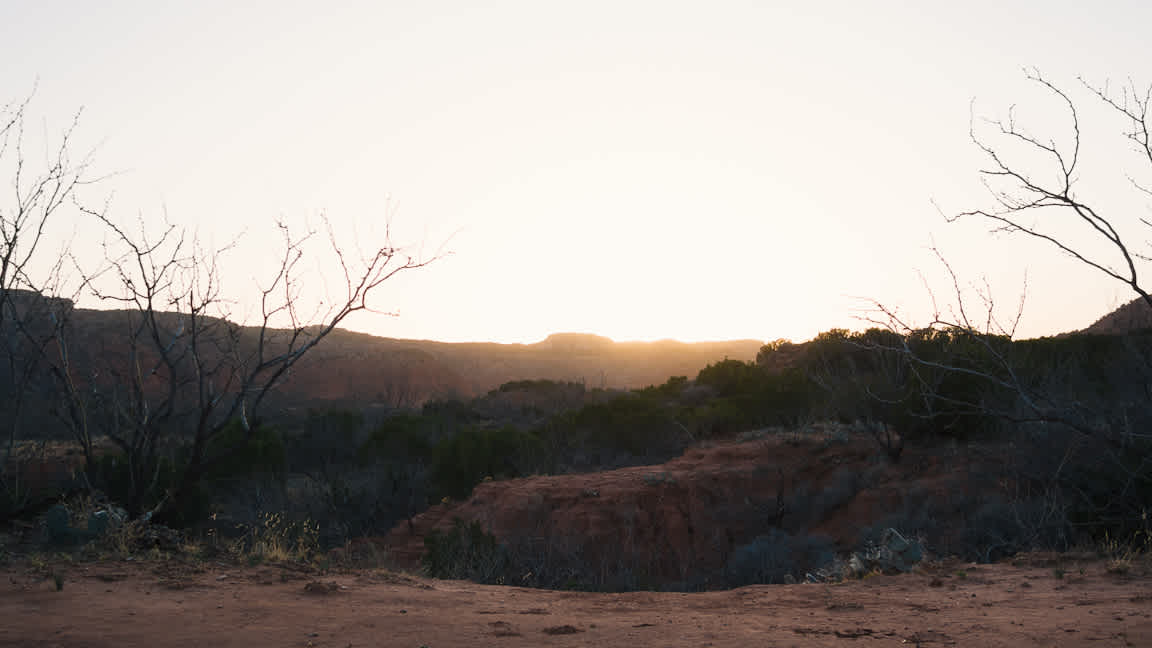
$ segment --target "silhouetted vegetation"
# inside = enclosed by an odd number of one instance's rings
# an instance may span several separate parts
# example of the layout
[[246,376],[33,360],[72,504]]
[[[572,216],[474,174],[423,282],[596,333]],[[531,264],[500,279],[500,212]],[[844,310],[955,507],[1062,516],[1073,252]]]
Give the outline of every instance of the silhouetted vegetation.
[[[812,421],[837,420],[869,429],[888,460],[898,461],[907,443],[1001,442],[1018,444],[1011,465],[1020,486],[1059,500],[1066,539],[1078,533],[1122,533],[1134,529],[1152,495],[1152,446],[1140,433],[1150,422],[1146,401],[1152,332],[1115,336],[1078,335],[1016,342],[993,336],[977,339],[958,331],[925,331],[904,337],[879,328],[861,332],[831,330],[804,344],[767,344],[756,362],[725,360],[707,366],[693,378],[677,375],[664,383],[628,392],[589,390],[578,384],[549,381],[515,381],[470,401],[432,401],[416,411],[396,411],[370,424],[364,412],[342,410],[282,414],[248,434],[236,423],[217,441],[232,451],[204,475],[201,488],[172,519],[186,526],[222,509],[249,522],[268,510],[294,510],[319,522],[327,543],[338,543],[353,535],[380,534],[445,497],[465,498],[481,481],[659,463],[704,440],[729,438],[750,430],[788,430]],[[126,457],[113,449],[101,456],[95,480],[115,500],[133,491]],[[155,495],[141,503],[147,509],[174,486],[184,447],[175,445],[162,454],[149,475]],[[1030,415],[1020,401],[1026,397],[1067,404],[1044,419]],[[1000,374],[993,354],[1012,368],[1012,378]],[[243,494],[263,483],[261,502]],[[1052,472],[1058,468],[1059,493],[1051,490]],[[1094,430],[1102,435],[1096,445],[1083,435]]]
[[510,563],[507,551],[492,534],[484,530],[478,522],[466,523],[457,517],[451,529],[445,533],[435,529],[425,539],[426,552],[423,561],[427,573],[435,578],[456,579],[467,579],[489,583],[501,583]]

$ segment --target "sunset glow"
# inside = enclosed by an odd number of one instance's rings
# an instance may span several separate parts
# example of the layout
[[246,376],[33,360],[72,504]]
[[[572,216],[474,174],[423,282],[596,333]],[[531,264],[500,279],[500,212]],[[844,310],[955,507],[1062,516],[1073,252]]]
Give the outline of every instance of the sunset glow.
[[[1152,52],[1147,36],[1152,7],[1139,2],[1109,10],[1080,3],[1048,3],[1042,11],[987,2],[952,5],[836,2],[801,9],[760,2],[688,3],[340,3],[338,7],[264,1],[240,3],[6,3],[0,10],[0,36],[9,55],[0,75],[4,103],[34,93],[35,137],[51,140],[81,107],[77,152],[93,149],[93,170],[105,179],[85,189],[84,199],[109,204],[118,219],[158,227],[164,217],[193,229],[206,245],[219,247],[241,237],[222,265],[237,315],[251,311],[256,284],[274,257],[277,218],[303,231],[329,219],[346,249],[382,240],[384,229],[425,257],[450,252],[430,266],[390,280],[371,300],[378,313],[356,313],[344,326],[387,337],[533,343],[556,331],[583,331],[623,340],[805,339],[831,327],[865,327],[859,317],[871,298],[923,317],[930,302],[924,285],[948,292],[930,247],[937,246],[967,281],[987,280],[1005,305],[1014,306],[1028,275],[1028,305],[1020,332],[1040,336],[1083,327],[1132,295],[1053,251],[1017,238],[991,236],[979,221],[947,225],[932,201],[949,213],[987,204],[977,173],[983,162],[968,137],[970,113],[1000,115],[1013,103],[1036,129],[1065,134],[1065,119],[1019,72],[1034,65],[1058,81],[1140,78]],[[98,255],[99,229],[79,217],[52,234],[57,242],[73,240],[79,256]],[[306,271],[305,300],[321,301],[338,271],[320,254]],[[1121,146],[1085,150],[1086,191],[1097,169],[1107,176],[1127,154]],[[1084,126],[1113,138],[1118,124],[1090,111]],[[1138,201],[1115,204],[1116,209],[1148,209]]]

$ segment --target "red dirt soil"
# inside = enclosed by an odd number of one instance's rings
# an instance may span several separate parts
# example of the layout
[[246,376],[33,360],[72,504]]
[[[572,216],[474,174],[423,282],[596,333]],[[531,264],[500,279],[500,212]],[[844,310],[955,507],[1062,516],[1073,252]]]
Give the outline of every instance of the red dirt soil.
[[752,586],[729,591],[686,594],[641,592],[617,594],[557,592],[413,578],[382,571],[320,575],[286,567],[239,568],[209,562],[199,566],[174,561],[52,565],[65,578],[62,592],[40,571],[9,565],[0,584],[0,646],[71,648],[201,646],[336,648],[379,646],[442,648],[484,646],[839,646],[1152,646],[1152,577],[1109,574],[1104,563],[1064,558],[1062,578],[1045,559],[993,565],[928,564],[914,574],[876,577],[830,586],[813,584]]
[[424,538],[432,529],[449,530],[457,517],[466,522],[477,521],[497,538],[521,551],[544,547],[574,554],[592,572],[621,559],[651,575],[651,583],[673,589],[688,580],[709,590],[734,550],[775,526],[791,532],[827,537],[840,554],[858,548],[878,525],[894,525],[907,534],[920,531],[899,525],[904,511],[931,510],[938,524],[929,548],[940,555],[958,554],[963,523],[949,524],[958,507],[995,487],[995,480],[982,478],[979,452],[909,446],[899,464],[884,461],[871,438],[857,435],[830,440],[831,431],[816,431],[802,437],[792,434],[768,434],[764,439],[691,448],[682,456],[660,465],[632,467],[604,472],[535,477],[481,483],[465,501],[437,505],[408,522],[401,522],[380,542],[393,567],[416,569],[425,550]]

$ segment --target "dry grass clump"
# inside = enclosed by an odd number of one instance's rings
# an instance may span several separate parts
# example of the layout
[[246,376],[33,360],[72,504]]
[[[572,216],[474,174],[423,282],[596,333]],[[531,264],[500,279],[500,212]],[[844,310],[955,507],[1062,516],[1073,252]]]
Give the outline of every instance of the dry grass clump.
[[[126,512],[98,496],[80,495],[63,501],[56,508],[54,521],[44,521],[33,545],[67,552],[71,560],[165,560],[175,557],[196,561],[209,560],[230,560],[255,566],[264,562],[283,563],[315,563],[315,567],[326,568],[329,558],[319,553],[319,527],[310,520],[293,520],[279,513],[265,514],[257,524],[242,529],[242,534],[226,538],[209,529],[208,533],[197,536],[156,524],[145,518],[128,519]],[[49,531],[52,526],[57,527],[55,537]],[[6,545],[0,555],[9,556]]]
[[350,540],[342,547],[336,548],[323,555],[314,556],[314,562],[322,568],[332,567],[346,569],[375,569],[386,566],[387,560],[387,552],[374,542],[362,539],[360,540]]
[[297,521],[290,520],[280,513],[268,513],[263,516],[260,524],[253,529],[246,558],[250,563],[266,561],[279,562],[305,562],[312,558],[319,548],[319,535],[318,526],[309,520]]
[[1126,540],[1122,540],[1106,535],[1099,548],[1100,555],[1107,561],[1106,570],[1109,574],[1122,575],[1128,575],[1137,571],[1141,573],[1147,573],[1152,570],[1152,534],[1147,530],[1143,530],[1134,533],[1132,537]]

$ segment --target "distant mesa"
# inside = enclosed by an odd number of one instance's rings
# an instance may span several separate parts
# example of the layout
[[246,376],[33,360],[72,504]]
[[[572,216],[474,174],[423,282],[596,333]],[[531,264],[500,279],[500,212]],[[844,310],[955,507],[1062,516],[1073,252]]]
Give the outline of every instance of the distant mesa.
[[[686,344],[673,342],[615,342],[607,337],[585,333],[556,333],[535,344],[461,343],[385,338],[338,328],[298,363],[268,396],[272,408],[373,407],[401,408],[418,407],[431,400],[478,397],[510,381],[545,380],[582,383],[612,389],[630,389],[665,383],[669,376],[694,376],[707,365],[727,358],[752,361],[763,342],[750,340]],[[36,325],[51,325],[39,315],[68,310],[70,334],[75,346],[73,361],[79,373],[129,357],[127,342],[121,333],[127,311],[74,308],[71,301],[26,291],[12,291],[4,316],[32,314]],[[163,327],[176,331],[183,314],[157,313]],[[292,332],[272,330],[267,333],[282,345]],[[242,340],[253,340],[259,329],[240,327]],[[306,330],[311,333],[320,331],[314,325]]]
[[556,333],[550,335],[538,345],[553,351],[572,352],[594,352],[607,350],[613,347],[615,343],[612,339],[602,336],[586,333]]
[[67,298],[45,295],[37,291],[22,289],[11,289],[8,294],[11,304],[18,312],[22,312],[26,309],[35,307],[39,308],[50,307],[67,310],[74,308],[73,300]]
[[71,313],[74,309],[74,302],[69,299],[44,295],[35,291],[20,289],[10,289],[6,295],[7,301],[0,313],[0,318],[6,321],[22,320],[25,326],[42,327],[52,327],[56,317],[63,317],[65,313]]

